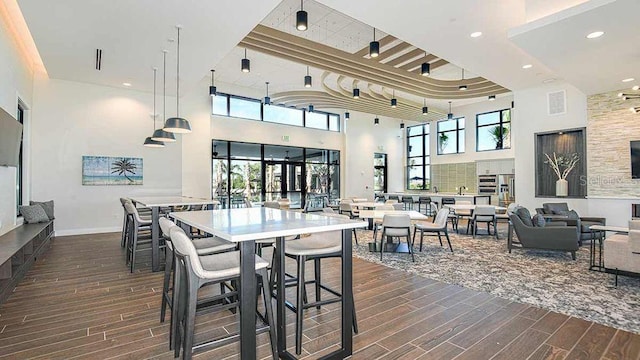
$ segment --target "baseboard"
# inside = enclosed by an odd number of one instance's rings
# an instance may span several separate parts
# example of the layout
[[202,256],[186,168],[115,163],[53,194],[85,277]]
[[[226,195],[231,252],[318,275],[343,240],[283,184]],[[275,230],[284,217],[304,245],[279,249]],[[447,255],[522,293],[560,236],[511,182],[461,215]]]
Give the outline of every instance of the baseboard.
[[80,235],[93,234],[102,233],[121,232],[123,228],[115,226],[117,227],[92,228],[79,229],[59,230],[54,231],[55,236],[67,236]]

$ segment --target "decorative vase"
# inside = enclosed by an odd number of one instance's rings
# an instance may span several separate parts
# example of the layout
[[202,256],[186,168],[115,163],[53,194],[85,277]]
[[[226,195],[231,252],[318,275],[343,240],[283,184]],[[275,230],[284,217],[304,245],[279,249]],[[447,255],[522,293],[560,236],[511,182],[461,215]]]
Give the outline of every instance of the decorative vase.
[[556,182],[556,196],[560,197],[564,197],[568,196],[568,181],[564,179],[558,179]]

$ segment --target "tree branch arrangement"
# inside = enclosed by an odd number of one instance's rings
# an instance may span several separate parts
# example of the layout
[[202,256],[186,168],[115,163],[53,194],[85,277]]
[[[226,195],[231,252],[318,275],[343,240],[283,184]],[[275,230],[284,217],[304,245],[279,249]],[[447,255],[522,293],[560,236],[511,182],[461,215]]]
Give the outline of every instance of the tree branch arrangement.
[[544,154],[547,159],[545,162],[547,164],[551,167],[559,179],[566,179],[569,174],[576,166],[580,159],[578,153],[557,154],[553,152],[552,156],[546,153]]

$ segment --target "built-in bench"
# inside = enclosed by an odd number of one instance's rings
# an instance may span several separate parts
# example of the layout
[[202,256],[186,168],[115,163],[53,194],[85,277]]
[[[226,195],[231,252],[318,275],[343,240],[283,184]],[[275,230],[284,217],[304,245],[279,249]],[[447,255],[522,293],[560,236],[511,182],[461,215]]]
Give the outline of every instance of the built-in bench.
[[53,220],[45,223],[24,224],[0,236],[0,303],[2,303],[7,299],[19,282],[39,256],[44,253],[49,246],[54,227]]

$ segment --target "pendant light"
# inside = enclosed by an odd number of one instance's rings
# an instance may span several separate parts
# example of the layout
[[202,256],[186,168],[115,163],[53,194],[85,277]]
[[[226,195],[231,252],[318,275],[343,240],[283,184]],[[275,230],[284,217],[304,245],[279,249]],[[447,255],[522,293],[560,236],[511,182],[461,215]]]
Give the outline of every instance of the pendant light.
[[312,87],[312,78],[309,73],[309,66],[307,66],[307,74],[304,78],[304,86],[308,88]]
[[[468,89],[467,85],[465,84],[463,84],[459,86],[459,90],[462,91],[464,91]],[[464,81],[464,69],[462,69],[462,77],[461,81]]]
[[355,99],[359,99],[360,95],[360,90],[358,88],[354,88],[353,91],[353,98]]
[[397,106],[397,99],[395,97],[395,90],[393,90],[393,96],[390,102],[392,108],[396,108]]
[[405,127],[405,125],[402,121],[400,124],[400,129],[404,129]]
[[244,53],[244,57],[241,61],[241,71],[245,73],[249,73],[250,71],[250,61],[247,57],[247,50],[246,47]]
[[181,26],[176,26],[177,30],[177,70],[176,93],[176,117],[168,118],[165,123],[164,130],[169,132],[176,133],[189,133],[192,131],[189,123],[186,119],[179,117],[179,89],[180,79],[179,74],[180,66],[180,32]]
[[376,116],[374,119],[374,124],[375,126],[379,125],[379,118]]
[[[152,140],[167,142],[175,142],[176,140],[174,133],[168,132],[161,128],[155,130],[152,136]],[[163,114],[162,112],[163,119],[166,115],[166,56],[167,50],[163,50]],[[155,84],[154,86],[154,100],[155,98]]]
[[[154,77],[154,86],[153,107],[153,112],[152,117],[153,123],[153,127],[155,130],[155,122],[157,114],[156,113],[156,101],[155,103],[156,97],[156,92],[155,94],[156,86],[156,78],[157,68],[153,67]],[[152,137],[147,137],[145,140],[143,145],[146,147],[150,147],[157,148],[164,147],[165,145],[163,142],[152,139]]]
[[375,58],[379,56],[380,49],[380,45],[378,41],[376,41],[375,34],[375,28],[374,26],[373,33],[373,40],[374,41],[370,42],[369,49],[369,56],[373,58]]
[[[430,64],[426,61],[421,64],[421,69],[420,74],[423,76],[429,76],[430,74]],[[425,51],[425,58],[426,56],[427,55]]]
[[286,149],[285,154],[284,161],[287,161],[287,163],[290,159],[289,155],[289,151],[287,150]]
[[496,95],[489,95],[488,98],[489,101],[494,101],[496,99]]
[[214,144],[213,147],[213,151],[212,153],[213,157],[217,157],[219,153],[217,151],[217,145]]
[[350,118],[350,114],[347,110],[344,114],[345,120],[349,120]]
[[422,109],[422,115],[427,115],[428,113],[428,107],[426,105],[426,99],[425,97]]
[[300,10],[296,14],[296,26],[297,30],[302,31],[306,31],[308,27],[308,16],[307,12],[303,10],[303,0],[301,0],[301,6]]
[[447,115],[447,119],[451,120],[452,118],[453,120],[453,114],[451,110],[451,101],[447,102],[449,103],[449,113]]
[[211,96],[215,96],[217,92],[216,85],[215,87],[214,80],[214,74],[215,70],[212,69],[211,72],[211,85],[209,88],[209,95]]
[[264,104],[266,105],[270,105],[271,101],[270,100],[268,88],[269,86],[269,82],[265,82],[266,86],[266,95],[264,99]]
[[310,112],[314,112],[314,105],[310,104],[309,103],[308,110]]

